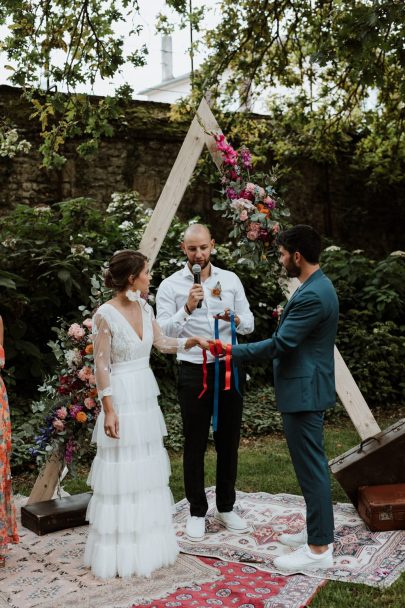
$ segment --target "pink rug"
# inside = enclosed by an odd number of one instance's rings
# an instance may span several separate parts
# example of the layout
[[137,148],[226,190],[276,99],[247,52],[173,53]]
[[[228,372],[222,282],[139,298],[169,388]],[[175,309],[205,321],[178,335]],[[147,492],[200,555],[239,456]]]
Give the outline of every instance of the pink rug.
[[223,579],[216,582],[190,586],[176,591],[164,599],[136,605],[152,608],[208,608],[215,606],[238,608],[302,608],[309,605],[311,599],[324,582],[299,575],[297,576],[285,577],[261,571],[250,565],[221,561],[214,558],[202,558],[206,564],[219,569]]
[[[210,505],[206,538],[201,542],[189,542],[185,535],[185,524],[188,514],[188,504],[185,499],[176,505],[175,525],[181,550],[185,553],[207,557],[213,557],[228,561],[246,563],[266,572],[276,573],[273,563],[274,557],[290,552],[290,549],[278,542],[278,537],[282,532],[296,533],[303,529],[305,522],[305,505],[302,497],[285,494],[272,495],[267,493],[237,493],[237,508],[241,516],[251,524],[251,533],[244,535],[231,534],[213,520],[215,496],[213,488],[208,488],[207,494]],[[307,578],[313,577],[319,581],[325,579],[364,584],[379,587],[389,587],[405,570],[405,531],[383,532],[373,533],[368,529],[351,504],[338,503],[334,505],[335,523],[334,567],[327,570],[311,571]]]
[[[199,585],[216,580],[220,577],[219,571],[201,560],[190,555],[180,555],[173,566],[156,571],[151,578],[140,578],[99,580],[82,564],[84,548],[88,532],[88,526],[64,530],[43,536],[39,536],[19,525],[20,543],[11,547],[5,568],[0,569],[0,608],[129,608],[135,603],[166,596],[179,588],[195,583]],[[19,507],[27,501],[23,498],[16,501]]]

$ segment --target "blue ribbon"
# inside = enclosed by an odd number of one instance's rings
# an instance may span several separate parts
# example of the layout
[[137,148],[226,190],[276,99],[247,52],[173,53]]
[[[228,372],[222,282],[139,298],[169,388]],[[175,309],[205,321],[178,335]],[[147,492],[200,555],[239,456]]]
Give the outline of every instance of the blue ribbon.
[[[237,341],[236,336],[236,332],[235,315],[233,311],[230,311],[231,333],[231,341],[232,345],[236,345]],[[239,388],[239,384],[238,369],[234,362],[232,360],[232,367],[234,380],[234,384],[236,391],[240,394]]]
[[[219,357],[215,357],[214,380],[214,393],[213,414],[212,423],[214,432],[217,432],[218,418],[219,393],[219,372],[220,368]],[[214,322],[214,335],[215,339],[219,339],[219,320],[216,318]]]

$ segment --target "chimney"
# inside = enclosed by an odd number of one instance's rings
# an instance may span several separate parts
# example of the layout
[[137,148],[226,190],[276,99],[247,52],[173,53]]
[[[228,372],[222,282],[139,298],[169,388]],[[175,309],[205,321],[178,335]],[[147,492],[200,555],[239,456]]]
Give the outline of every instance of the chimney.
[[172,39],[170,35],[162,35],[161,52],[162,78],[162,82],[164,82],[173,79],[173,71],[172,48]]

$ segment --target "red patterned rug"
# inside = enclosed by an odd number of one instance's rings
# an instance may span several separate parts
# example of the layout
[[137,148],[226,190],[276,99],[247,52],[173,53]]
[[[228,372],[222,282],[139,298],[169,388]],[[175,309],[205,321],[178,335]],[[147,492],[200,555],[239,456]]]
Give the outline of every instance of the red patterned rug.
[[219,569],[223,578],[219,581],[186,587],[178,590],[165,598],[133,606],[146,606],[150,608],[211,608],[215,606],[238,608],[302,608],[309,605],[311,600],[318,590],[326,582],[299,575],[286,577],[261,571],[250,565],[223,561],[212,558],[200,558],[208,565]]
[[[276,573],[273,561],[275,557],[291,551],[277,540],[282,532],[297,533],[305,527],[305,505],[302,497],[288,494],[249,493],[237,492],[237,509],[242,517],[251,524],[251,532],[243,535],[232,534],[213,520],[215,497],[214,488],[208,488],[207,495],[210,507],[207,516],[207,534],[202,542],[190,542],[185,535],[185,524],[189,511],[186,499],[176,505],[175,522],[179,544],[182,552],[200,556],[218,558],[227,561],[247,563],[269,573]],[[351,504],[337,503],[334,507],[335,523],[334,566],[326,570],[312,571],[306,575],[321,580],[325,579],[364,584],[377,587],[389,587],[405,570],[405,531],[371,532]]]

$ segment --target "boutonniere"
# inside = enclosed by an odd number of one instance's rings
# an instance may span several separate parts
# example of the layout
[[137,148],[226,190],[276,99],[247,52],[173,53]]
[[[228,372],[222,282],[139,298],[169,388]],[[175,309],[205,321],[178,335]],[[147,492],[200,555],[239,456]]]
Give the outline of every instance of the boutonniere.
[[272,316],[275,318],[277,318],[277,325],[279,324],[281,316],[282,316],[284,309],[284,307],[280,305],[276,305],[278,306],[272,311]]
[[218,297],[221,301],[221,294],[222,290],[221,285],[219,281],[217,281],[216,285],[211,289],[211,293],[213,297]]

